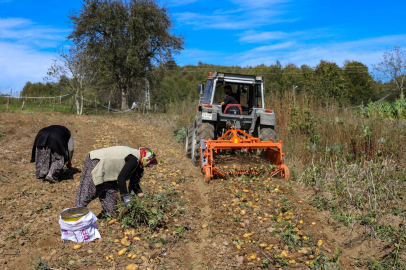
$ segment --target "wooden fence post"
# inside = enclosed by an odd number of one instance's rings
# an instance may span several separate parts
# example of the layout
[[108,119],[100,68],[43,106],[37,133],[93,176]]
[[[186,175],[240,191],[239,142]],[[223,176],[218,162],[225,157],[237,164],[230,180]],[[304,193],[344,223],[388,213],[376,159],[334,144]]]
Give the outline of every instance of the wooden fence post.
[[37,108],[36,110],[38,110],[40,106],[42,103],[43,99],[41,99],[40,103]]
[[54,111],[55,105],[55,99],[54,97],[53,107],[53,111]]
[[10,98],[12,95],[12,88],[10,91],[10,95],[7,100],[7,111],[9,108],[9,104]]
[[154,104],[154,115],[156,112],[156,104]]
[[63,96],[60,96],[60,106],[61,104],[61,97]]
[[109,101],[108,109],[108,113],[109,115],[110,107],[110,99]]
[[25,104],[25,100],[24,99],[22,105],[21,110],[23,110]]

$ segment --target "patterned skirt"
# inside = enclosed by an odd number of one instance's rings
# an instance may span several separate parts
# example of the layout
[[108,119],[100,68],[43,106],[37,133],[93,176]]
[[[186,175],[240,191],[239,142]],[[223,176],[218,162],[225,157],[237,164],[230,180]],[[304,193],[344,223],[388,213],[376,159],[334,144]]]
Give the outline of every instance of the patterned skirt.
[[59,175],[62,173],[65,162],[64,157],[46,147],[42,148],[36,148],[35,156],[36,176],[37,179],[44,178],[48,174],[52,175],[55,180],[59,181]]
[[118,190],[118,185],[117,181],[109,181],[99,185],[95,186],[92,177],[92,171],[100,161],[97,159],[91,160],[89,153],[87,157],[86,157],[83,171],[80,182],[78,191],[75,200],[73,207],[84,207],[88,205],[93,199],[99,198],[103,209],[105,213],[108,213],[113,216],[116,214],[116,207],[117,203],[115,195]]

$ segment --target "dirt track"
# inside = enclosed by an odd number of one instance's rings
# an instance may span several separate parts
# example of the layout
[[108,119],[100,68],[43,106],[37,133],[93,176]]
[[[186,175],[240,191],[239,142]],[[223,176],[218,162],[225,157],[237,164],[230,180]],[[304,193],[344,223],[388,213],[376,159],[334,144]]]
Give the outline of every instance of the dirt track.
[[[215,179],[209,184],[205,184],[200,170],[192,165],[189,159],[185,159],[183,147],[174,140],[170,130],[172,123],[168,120],[136,116],[108,117],[41,114],[13,114],[1,113],[0,118],[0,181],[0,224],[2,228],[0,239],[0,269],[31,269],[30,262],[35,264],[39,257],[56,269],[124,269],[129,263],[136,263],[142,269],[254,269],[267,266],[271,269],[305,269],[313,267],[322,260],[333,259],[336,246],[343,252],[339,259],[341,268],[353,269],[349,256],[356,250],[346,249],[336,244],[345,241],[344,231],[334,231],[327,214],[313,211],[306,201],[310,193],[292,183],[287,183],[280,179],[269,181],[267,177],[243,178],[225,180]],[[180,215],[169,219],[165,230],[156,231],[163,239],[168,239],[168,246],[155,243],[149,240],[150,234],[141,230],[141,241],[133,243],[134,251],[138,256],[135,260],[116,256],[121,244],[111,242],[124,236],[120,225],[107,226],[106,220],[99,220],[98,224],[102,239],[85,245],[77,252],[72,249],[73,243],[62,244],[58,221],[59,213],[73,204],[81,174],[77,173],[58,184],[51,184],[35,178],[34,164],[29,162],[32,144],[37,133],[42,127],[62,123],[67,125],[74,135],[75,149],[73,166],[82,171],[84,158],[91,150],[114,145],[126,145],[132,147],[147,146],[156,151],[160,165],[146,171],[142,185],[145,192],[157,192],[164,185],[174,186],[184,204],[178,206]],[[97,215],[102,211],[99,201],[93,201],[89,206],[90,210]],[[173,231],[181,226],[186,231],[182,237],[174,238]],[[114,254],[114,261],[105,261],[105,255]],[[149,258],[146,262],[142,260],[142,256]],[[248,237],[243,236],[248,233],[254,233]]]

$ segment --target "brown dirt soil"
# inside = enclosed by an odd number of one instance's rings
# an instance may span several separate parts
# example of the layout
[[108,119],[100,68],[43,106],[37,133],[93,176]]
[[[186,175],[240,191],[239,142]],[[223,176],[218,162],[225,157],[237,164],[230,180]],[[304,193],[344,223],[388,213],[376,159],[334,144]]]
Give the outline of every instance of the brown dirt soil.
[[[314,211],[307,201],[312,193],[303,186],[280,179],[269,179],[265,176],[230,178],[226,180],[215,179],[209,184],[204,183],[202,173],[184,155],[184,148],[174,140],[170,129],[174,127],[174,122],[170,119],[146,117],[136,115],[102,117],[94,116],[76,116],[60,114],[22,114],[0,113],[0,222],[0,269],[32,269],[38,258],[50,263],[52,269],[122,269],[134,262],[142,269],[258,269],[266,258],[270,261],[269,269],[308,269],[307,263],[312,265],[312,256],[316,257],[322,253],[329,258],[334,257],[336,247],[343,252],[339,258],[340,267],[344,269],[354,269],[354,258],[376,249],[377,243],[372,247],[367,243],[351,246],[343,246],[349,237],[349,228],[335,228],[328,213]],[[124,145],[136,148],[146,146],[156,151],[160,164],[146,171],[142,184],[144,191],[151,193],[159,192],[164,185],[173,186],[184,203],[177,206],[178,215],[169,218],[164,228],[150,233],[142,226],[138,232],[141,240],[131,243],[137,258],[132,260],[126,256],[118,257],[117,252],[123,247],[112,240],[123,238],[123,230],[118,222],[108,227],[105,219],[98,220],[98,227],[103,238],[81,246],[79,250],[73,250],[74,243],[63,243],[60,239],[60,231],[58,220],[61,211],[72,206],[76,195],[85,158],[91,150],[116,145]],[[65,171],[65,180],[55,185],[35,178],[34,164],[29,162],[34,139],[39,129],[52,124],[66,124],[73,134],[75,146],[73,165],[77,170]],[[94,200],[89,206],[90,210],[97,215],[101,212],[100,201]],[[151,241],[151,233],[168,240],[169,244],[165,245]],[[283,241],[280,234],[289,223],[293,232]],[[286,245],[292,238],[295,234],[302,247]],[[363,231],[353,227],[352,238],[361,237]],[[174,236],[175,228],[185,228],[184,236]],[[106,260],[104,256],[113,254],[114,260]],[[274,254],[283,254],[279,259],[275,259]],[[323,241],[320,247],[316,244],[319,240]]]

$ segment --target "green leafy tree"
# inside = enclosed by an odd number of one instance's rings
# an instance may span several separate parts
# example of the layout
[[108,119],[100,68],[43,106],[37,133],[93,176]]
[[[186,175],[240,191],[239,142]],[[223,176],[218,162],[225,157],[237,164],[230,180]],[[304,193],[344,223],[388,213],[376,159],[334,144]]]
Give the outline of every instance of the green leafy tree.
[[25,97],[23,96],[32,97],[46,97],[55,96],[59,94],[57,90],[57,85],[53,83],[45,83],[45,84],[40,82],[36,83],[31,83],[29,80],[25,85],[20,93],[20,97]]
[[371,100],[375,99],[374,90],[374,80],[369,71],[367,66],[360,62],[354,61],[349,61],[345,63],[344,70],[345,75],[348,79],[349,87],[349,93],[351,102],[354,106],[362,103],[366,104]]
[[349,97],[348,84],[345,78],[342,69],[336,64],[331,62],[323,61],[323,60],[315,67],[314,72],[313,83],[315,87],[315,95],[322,99],[326,102],[333,98],[337,99],[338,101],[342,103],[347,101]]
[[[271,66],[265,68],[263,74],[264,72],[265,88],[267,93],[271,92],[276,93],[280,93],[284,90],[281,85],[282,67],[281,63],[278,60],[275,65],[269,65]],[[261,72],[257,72],[256,75],[261,75]]]
[[293,91],[294,88],[295,93],[299,93],[298,92],[301,88],[303,86],[304,78],[302,70],[297,67],[297,66],[293,64],[289,64],[285,66],[285,67],[282,71],[281,80],[281,84],[286,90],[287,91]]
[[146,77],[150,69],[173,59],[173,54],[179,53],[183,48],[184,38],[173,33],[173,23],[165,7],[160,7],[155,0],[131,0],[125,1],[103,0],[85,0],[80,10],[72,13],[69,18],[74,29],[68,38],[75,43],[82,46],[92,61],[100,76],[108,81],[113,82],[120,95],[122,109],[127,109],[129,104],[129,96],[135,81]]

